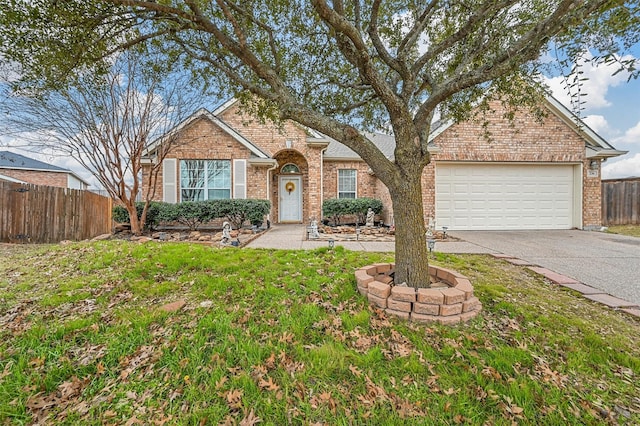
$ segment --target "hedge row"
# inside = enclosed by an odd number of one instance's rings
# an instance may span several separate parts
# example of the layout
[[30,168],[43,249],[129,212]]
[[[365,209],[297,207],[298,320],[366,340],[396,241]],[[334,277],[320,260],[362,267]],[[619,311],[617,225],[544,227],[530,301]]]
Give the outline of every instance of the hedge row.
[[351,215],[355,215],[358,224],[364,224],[366,221],[366,217],[369,207],[378,215],[383,209],[383,205],[381,201],[377,199],[363,197],[353,199],[349,198],[337,199],[328,199],[324,201],[322,206],[323,216],[331,220],[334,225],[340,225],[344,216]]
[[[177,222],[187,226],[192,230],[197,229],[202,224],[215,219],[224,218],[229,221],[234,229],[240,228],[247,222],[258,226],[262,224],[271,207],[270,201],[258,199],[218,199],[213,200],[190,202],[184,202],[176,204],[160,202],[150,202],[147,212],[146,221],[144,225],[145,229],[154,229],[162,222]],[[120,206],[114,206],[113,211],[113,220],[122,223],[130,222],[127,210]],[[140,218],[145,203],[137,203],[136,207]]]

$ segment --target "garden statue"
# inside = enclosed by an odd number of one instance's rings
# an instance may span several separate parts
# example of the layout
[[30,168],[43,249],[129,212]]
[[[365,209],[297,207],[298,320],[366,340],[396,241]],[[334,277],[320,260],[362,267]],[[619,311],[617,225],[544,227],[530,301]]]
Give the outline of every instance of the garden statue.
[[230,241],[231,237],[230,233],[231,229],[231,224],[230,226],[229,222],[225,221],[223,224],[222,237],[221,243],[224,244],[228,244]]
[[426,234],[427,239],[433,239],[434,237],[435,225],[435,221],[433,217],[430,217]]
[[371,207],[369,208],[367,212],[366,219],[366,226],[369,227],[373,227],[374,225],[374,220],[375,214]]
[[309,238],[319,238],[318,225],[317,219],[313,218],[310,223]]

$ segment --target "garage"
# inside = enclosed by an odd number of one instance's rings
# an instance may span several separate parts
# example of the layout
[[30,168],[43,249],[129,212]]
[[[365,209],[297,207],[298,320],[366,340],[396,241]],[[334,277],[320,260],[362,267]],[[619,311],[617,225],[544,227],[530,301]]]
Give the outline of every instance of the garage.
[[436,218],[438,229],[445,225],[451,230],[507,230],[568,229],[578,226],[581,222],[581,170],[579,165],[536,164],[454,163],[436,162]]

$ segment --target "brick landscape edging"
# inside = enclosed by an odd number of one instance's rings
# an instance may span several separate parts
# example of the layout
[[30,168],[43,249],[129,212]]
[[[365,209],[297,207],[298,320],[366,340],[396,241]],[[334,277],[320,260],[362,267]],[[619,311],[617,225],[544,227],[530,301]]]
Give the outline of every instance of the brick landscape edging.
[[390,275],[394,270],[395,264],[391,263],[380,263],[363,267],[355,271],[355,275],[359,292],[368,299],[371,304],[384,310],[387,314],[411,321],[423,323],[436,322],[449,325],[467,321],[476,316],[481,310],[482,306],[480,301],[474,296],[472,283],[464,276],[454,271],[434,266],[429,266],[429,273],[433,280],[445,283],[449,287],[435,288],[414,288],[405,286],[393,285]]

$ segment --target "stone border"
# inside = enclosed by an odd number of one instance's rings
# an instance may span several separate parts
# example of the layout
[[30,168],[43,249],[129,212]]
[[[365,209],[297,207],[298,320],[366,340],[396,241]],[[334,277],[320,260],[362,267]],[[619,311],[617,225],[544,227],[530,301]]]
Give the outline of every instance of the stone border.
[[433,281],[444,282],[449,287],[435,288],[421,288],[415,289],[411,287],[392,285],[390,274],[394,271],[395,263],[379,263],[363,267],[355,271],[358,291],[369,300],[372,305],[385,310],[387,314],[406,320],[422,323],[439,323],[449,325],[467,321],[476,316],[481,310],[482,304],[473,293],[473,287],[470,281],[464,276],[454,271],[434,266],[429,266],[429,273]]

